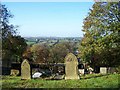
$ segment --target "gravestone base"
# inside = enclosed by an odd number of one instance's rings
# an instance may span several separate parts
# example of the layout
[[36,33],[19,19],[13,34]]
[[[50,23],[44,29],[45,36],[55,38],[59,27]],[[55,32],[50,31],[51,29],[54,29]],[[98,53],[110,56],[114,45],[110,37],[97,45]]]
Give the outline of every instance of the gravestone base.
[[73,77],[69,77],[67,76],[66,75],[65,80],[75,79],[73,80],[78,79],[80,79],[78,75],[77,75]]

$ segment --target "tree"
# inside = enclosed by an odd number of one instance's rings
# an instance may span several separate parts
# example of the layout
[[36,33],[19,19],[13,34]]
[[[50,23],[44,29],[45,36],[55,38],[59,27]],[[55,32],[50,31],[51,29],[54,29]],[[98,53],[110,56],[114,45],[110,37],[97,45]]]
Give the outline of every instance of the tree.
[[40,63],[46,63],[49,57],[49,47],[42,44],[36,44],[32,45],[32,47],[30,49],[30,50],[32,54],[32,58],[33,62]]
[[13,16],[10,12],[5,6],[6,5],[1,5],[0,3],[0,13],[1,11],[0,16],[1,21],[0,24],[1,29],[0,27],[1,37],[0,37],[2,40],[2,56],[3,64],[5,63],[6,65],[6,61],[9,65],[12,59],[13,60],[16,56],[18,61],[19,60],[22,58],[22,53],[25,49],[25,48],[27,45],[24,39],[24,38],[21,37],[16,35],[17,26],[13,26],[13,25],[9,23],[9,18],[13,18]]
[[12,46],[11,50],[13,53],[12,57],[13,55],[13,60],[15,60],[17,62],[22,62],[23,56],[22,58],[23,53],[26,49],[27,45],[25,41],[25,39],[20,36],[13,36],[9,39],[10,41],[13,46]]
[[32,53],[30,49],[32,47],[28,46],[27,46],[25,51],[24,51],[22,56],[25,60],[26,59],[30,62],[34,61],[32,59]]
[[118,6],[118,2],[113,3],[113,2],[106,3],[100,2],[96,2],[93,6],[93,7],[90,11],[88,15],[84,20],[83,31],[85,33],[81,43],[80,48],[79,48],[81,52],[80,53],[80,57],[81,57],[83,61],[90,62],[88,63],[92,66],[112,66],[119,65],[120,53],[120,45],[119,47],[120,37],[119,33],[120,29],[120,17],[119,19],[120,12]]
[[49,60],[53,63],[64,63],[64,59],[67,54],[71,52],[72,53],[73,53],[75,48],[73,43],[67,42],[63,42],[59,43],[53,46],[50,50],[50,56]]

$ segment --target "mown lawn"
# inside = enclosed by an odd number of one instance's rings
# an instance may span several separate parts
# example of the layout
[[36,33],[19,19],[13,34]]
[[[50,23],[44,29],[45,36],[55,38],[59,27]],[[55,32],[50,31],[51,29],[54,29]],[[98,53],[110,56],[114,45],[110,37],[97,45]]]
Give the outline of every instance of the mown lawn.
[[1,83],[2,81],[2,88],[117,88],[119,87],[118,82],[119,84],[119,78],[117,77],[120,77],[120,74],[112,74],[108,75],[92,74],[94,75],[90,75],[82,76],[80,80],[51,80],[39,79],[25,80],[21,80],[21,77],[9,76],[2,76],[2,80],[0,80]]

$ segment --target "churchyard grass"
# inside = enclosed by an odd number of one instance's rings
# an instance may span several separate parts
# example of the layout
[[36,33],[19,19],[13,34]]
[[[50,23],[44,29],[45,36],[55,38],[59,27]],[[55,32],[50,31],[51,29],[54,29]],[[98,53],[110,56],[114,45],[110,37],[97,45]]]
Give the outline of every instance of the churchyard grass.
[[25,80],[21,80],[21,77],[19,76],[2,76],[2,80],[0,80],[0,84],[2,81],[2,88],[118,88],[118,83],[120,82],[118,82],[120,78],[117,77],[120,77],[120,74],[106,74],[108,75],[95,74],[91,75],[93,74],[89,75],[81,76],[81,80],[53,80],[37,79]]

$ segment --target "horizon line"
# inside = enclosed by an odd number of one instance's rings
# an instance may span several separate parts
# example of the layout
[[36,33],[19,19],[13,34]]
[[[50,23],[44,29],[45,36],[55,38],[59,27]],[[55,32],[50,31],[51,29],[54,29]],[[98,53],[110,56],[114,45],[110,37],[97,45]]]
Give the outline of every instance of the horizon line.
[[50,37],[49,38],[53,37],[60,38],[64,38],[71,37],[69,38],[79,37],[83,37],[81,36],[21,36],[24,37],[34,37],[32,38],[37,37],[46,37],[44,38],[48,37],[46,38]]

